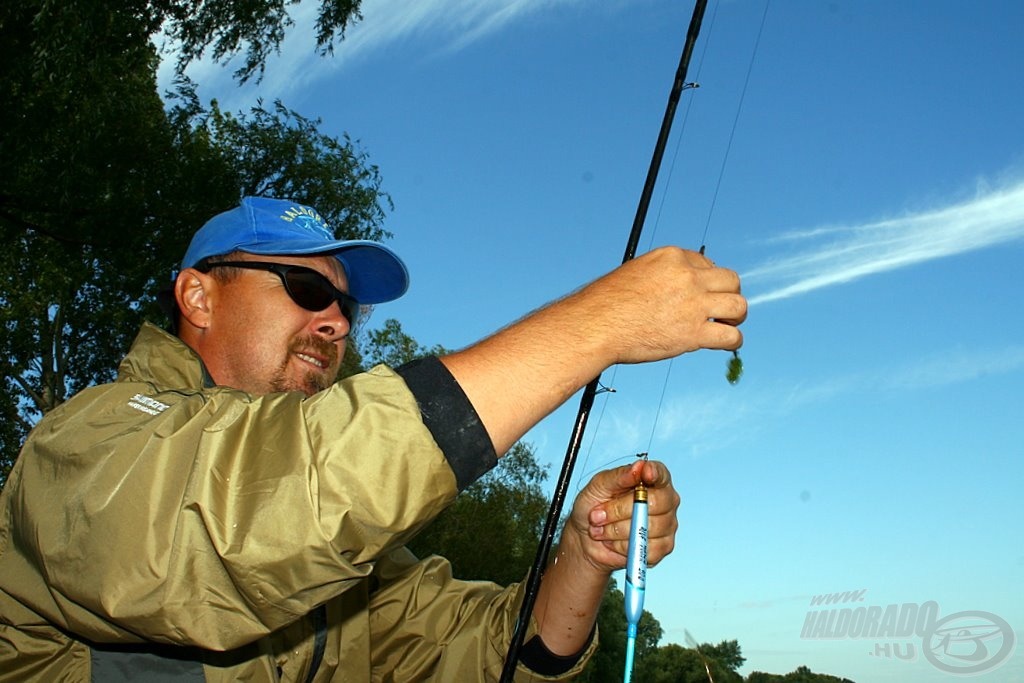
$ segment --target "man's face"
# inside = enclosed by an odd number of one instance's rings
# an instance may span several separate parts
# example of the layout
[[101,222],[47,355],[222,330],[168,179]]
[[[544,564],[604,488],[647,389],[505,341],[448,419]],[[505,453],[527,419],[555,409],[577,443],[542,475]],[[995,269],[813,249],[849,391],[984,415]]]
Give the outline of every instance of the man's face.
[[[288,294],[280,277],[271,271],[235,270],[237,275],[226,280],[219,278],[211,289],[211,307],[210,324],[201,354],[208,369],[217,383],[258,395],[282,391],[302,391],[308,396],[328,387],[336,380],[350,327],[337,302],[320,311],[309,311],[296,304]],[[319,272],[341,291],[347,291],[347,280],[341,263],[332,256],[258,256],[243,254],[240,260],[299,265]]]

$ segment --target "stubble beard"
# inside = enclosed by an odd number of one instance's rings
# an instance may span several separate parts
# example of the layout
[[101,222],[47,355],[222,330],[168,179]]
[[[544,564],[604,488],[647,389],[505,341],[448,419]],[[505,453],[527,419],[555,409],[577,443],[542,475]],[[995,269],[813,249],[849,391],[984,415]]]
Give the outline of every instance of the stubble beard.
[[[294,342],[284,360],[271,381],[271,390],[277,392],[300,391],[310,396],[328,388],[334,384],[340,371],[339,354],[338,346],[319,337],[313,336],[307,336]],[[288,371],[292,356],[298,353],[311,351],[314,356],[324,359],[327,365],[323,371],[319,372],[311,370],[304,373],[302,378],[297,381],[288,375]]]

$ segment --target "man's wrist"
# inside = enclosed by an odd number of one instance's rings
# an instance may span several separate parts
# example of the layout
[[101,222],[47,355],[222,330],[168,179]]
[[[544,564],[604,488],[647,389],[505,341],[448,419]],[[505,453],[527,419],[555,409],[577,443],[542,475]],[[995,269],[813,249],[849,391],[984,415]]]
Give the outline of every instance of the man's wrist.
[[573,527],[570,521],[563,530],[562,536],[557,550],[555,562],[565,564],[564,570],[571,574],[575,580],[604,585],[613,571],[594,562],[585,549],[585,544],[592,541],[585,537],[584,533]]
[[535,635],[524,644],[518,660],[535,673],[545,676],[560,676],[567,673],[578,664],[593,642],[597,627],[595,622],[587,639],[577,652],[569,655],[559,655],[550,651],[539,635]]

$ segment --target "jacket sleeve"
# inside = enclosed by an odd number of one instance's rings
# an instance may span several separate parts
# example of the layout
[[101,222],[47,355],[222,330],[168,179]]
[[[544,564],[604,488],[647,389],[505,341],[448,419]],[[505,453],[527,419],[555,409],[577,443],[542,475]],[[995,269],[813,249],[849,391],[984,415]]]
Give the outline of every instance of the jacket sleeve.
[[[406,549],[398,549],[380,562],[374,574],[380,585],[371,596],[369,609],[373,667],[372,679],[386,681],[433,680],[445,681],[499,680],[523,598],[523,584],[514,584],[505,588],[487,581],[464,581],[453,578],[449,561],[435,555],[419,561]],[[544,674],[529,670],[520,660],[515,677],[517,681],[566,681],[579,674],[597,646],[596,634],[578,658],[564,658],[568,662],[555,673]],[[530,641],[536,634],[536,625],[531,621],[525,640]]]
[[403,543],[452,501],[460,483],[470,482],[494,462],[493,449],[457,455],[464,463],[456,472],[435,440],[421,412],[420,401],[396,372],[381,366],[309,398],[292,392],[255,398],[234,390],[157,391],[147,382],[120,382],[81,393],[45,419],[34,432],[3,496],[11,534],[0,537],[0,564],[5,589],[55,625],[99,642],[157,641],[220,650],[236,648],[288,624],[369,574],[376,560]]

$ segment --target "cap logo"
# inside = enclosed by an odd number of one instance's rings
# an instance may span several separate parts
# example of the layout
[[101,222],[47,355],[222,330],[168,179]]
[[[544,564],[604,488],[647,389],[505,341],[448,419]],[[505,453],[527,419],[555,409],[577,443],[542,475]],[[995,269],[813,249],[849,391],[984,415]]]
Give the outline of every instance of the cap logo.
[[335,239],[333,235],[328,228],[323,218],[314,210],[308,207],[302,206],[292,206],[279,217],[283,220],[296,225],[306,231],[329,240]]

